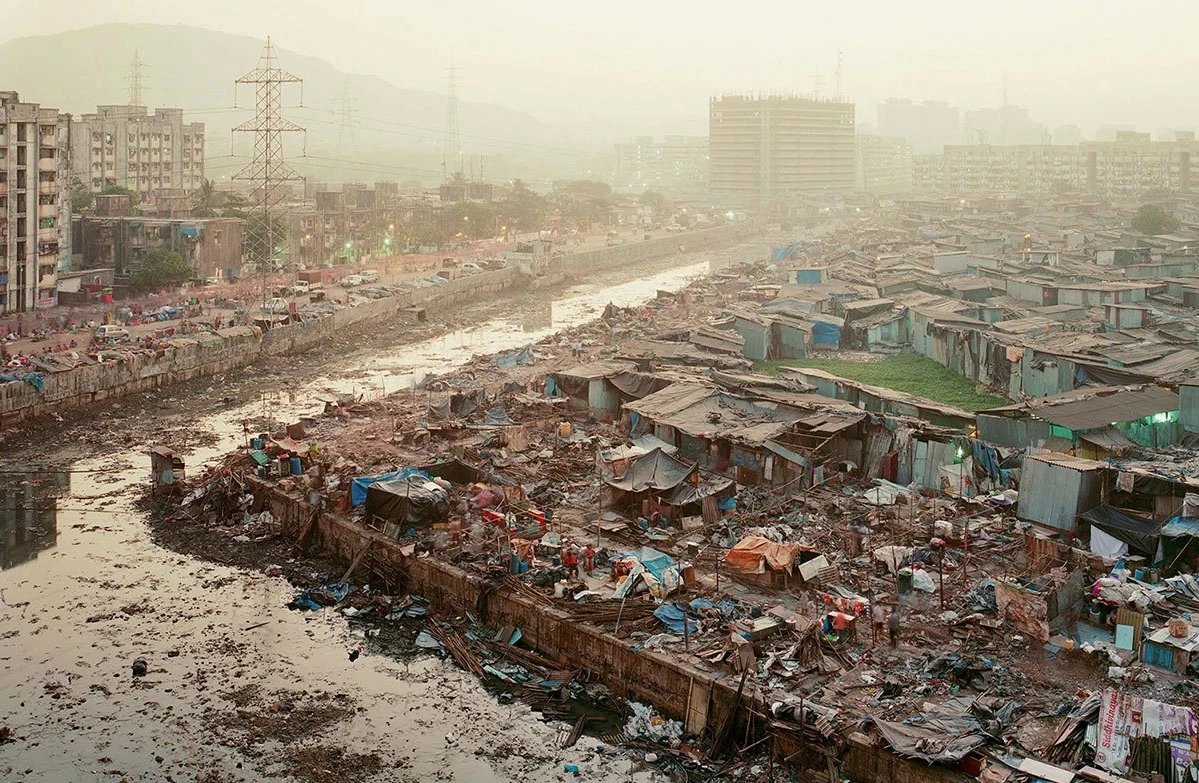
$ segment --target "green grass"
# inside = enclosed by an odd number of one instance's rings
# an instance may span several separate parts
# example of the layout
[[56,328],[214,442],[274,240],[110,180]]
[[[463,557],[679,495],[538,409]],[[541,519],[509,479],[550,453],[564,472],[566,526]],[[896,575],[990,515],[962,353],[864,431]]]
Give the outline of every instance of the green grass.
[[781,368],[790,367],[818,369],[857,382],[904,392],[972,412],[1008,404],[1008,399],[977,391],[970,380],[923,356],[907,354],[880,358],[875,361],[857,361],[833,358],[817,358],[759,362],[755,364],[759,371],[776,376]]

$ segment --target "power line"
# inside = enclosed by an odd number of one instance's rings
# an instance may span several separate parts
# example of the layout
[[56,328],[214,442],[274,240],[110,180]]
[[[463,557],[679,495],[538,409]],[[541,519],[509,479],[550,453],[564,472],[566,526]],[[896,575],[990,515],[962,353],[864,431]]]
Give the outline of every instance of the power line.
[[281,117],[281,97],[283,85],[302,83],[302,78],[282,69],[278,65],[271,41],[268,36],[257,67],[236,80],[236,84],[253,84],[256,88],[256,114],[254,118],[234,128],[235,132],[253,133],[255,138],[254,159],[233,178],[251,182],[252,193],[257,188],[262,225],[255,231],[246,235],[246,249],[251,252],[259,265],[262,277],[262,298],[265,305],[267,290],[267,271],[275,254],[275,207],[282,199],[281,186],[285,183],[303,178],[284,162],[282,138],[284,133],[305,131],[301,127]]

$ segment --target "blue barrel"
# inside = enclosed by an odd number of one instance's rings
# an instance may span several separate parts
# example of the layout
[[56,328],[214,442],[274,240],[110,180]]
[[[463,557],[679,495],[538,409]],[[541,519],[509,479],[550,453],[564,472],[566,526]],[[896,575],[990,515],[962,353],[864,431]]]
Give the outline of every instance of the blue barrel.
[[291,465],[291,473],[294,475],[300,475],[303,471],[300,457],[294,456],[290,459]]

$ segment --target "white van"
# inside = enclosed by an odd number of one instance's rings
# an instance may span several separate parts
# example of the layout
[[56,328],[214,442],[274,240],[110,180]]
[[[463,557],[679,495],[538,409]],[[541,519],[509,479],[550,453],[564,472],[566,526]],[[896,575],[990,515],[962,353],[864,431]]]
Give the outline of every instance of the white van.
[[369,269],[360,271],[359,274],[365,284],[372,284],[378,282],[380,278],[380,274],[377,270]]
[[96,329],[95,338],[98,342],[105,343],[120,343],[129,341],[131,337],[129,330],[123,326],[117,325],[101,325]]

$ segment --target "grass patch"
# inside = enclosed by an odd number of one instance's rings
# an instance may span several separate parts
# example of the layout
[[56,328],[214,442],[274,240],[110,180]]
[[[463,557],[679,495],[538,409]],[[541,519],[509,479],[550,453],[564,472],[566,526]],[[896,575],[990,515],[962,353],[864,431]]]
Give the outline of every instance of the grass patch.
[[857,382],[904,392],[972,412],[1008,404],[1010,400],[990,394],[978,392],[970,380],[925,357],[912,354],[882,357],[868,362],[834,358],[815,358],[759,362],[755,364],[759,371],[776,376],[781,368],[789,367],[817,369]]

